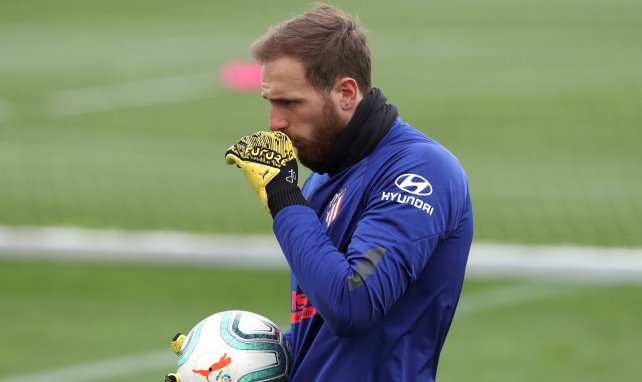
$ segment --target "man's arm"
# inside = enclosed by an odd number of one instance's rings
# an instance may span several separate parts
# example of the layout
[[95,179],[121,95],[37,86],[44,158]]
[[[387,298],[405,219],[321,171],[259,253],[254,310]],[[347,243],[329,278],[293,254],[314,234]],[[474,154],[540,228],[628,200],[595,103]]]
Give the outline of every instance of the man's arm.
[[[425,267],[433,251],[452,226],[452,210],[462,210],[467,195],[466,180],[459,166],[445,155],[446,176],[436,176],[433,167],[440,168],[445,166],[433,159],[429,167],[423,155],[411,155],[403,160],[397,171],[383,175],[368,197],[366,210],[357,225],[346,253],[340,252],[329,239],[315,212],[305,204],[284,206],[274,217],[274,231],[294,275],[310,300],[332,330],[339,335],[352,335],[357,334],[378,322],[403,294]],[[434,191],[431,195],[423,197],[403,193],[395,183],[399,175],[406,173],[423,174],[431,180]],[[423,203],[430,203],[430,208],[425,208]]]

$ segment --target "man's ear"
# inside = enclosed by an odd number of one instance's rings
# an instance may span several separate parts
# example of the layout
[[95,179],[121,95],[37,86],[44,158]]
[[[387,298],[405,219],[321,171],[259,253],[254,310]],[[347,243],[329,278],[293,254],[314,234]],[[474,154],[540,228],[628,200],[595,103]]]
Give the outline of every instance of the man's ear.
[[350,77],[343,77],[338,80],[335,88],[338,93],[339,97],[339,103],[342,110],[348,111],[353,110],[358,104],[362,97],[360,93],[359,88],[356,82],[357,81]]

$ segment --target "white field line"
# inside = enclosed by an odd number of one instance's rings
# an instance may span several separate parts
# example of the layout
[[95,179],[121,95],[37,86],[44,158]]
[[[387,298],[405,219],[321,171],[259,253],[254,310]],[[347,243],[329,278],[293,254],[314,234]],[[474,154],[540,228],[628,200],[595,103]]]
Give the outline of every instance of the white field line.
[[54,93],[49,96],[48,108],[50,113],[56,116],[69,116],[129,108],[172,103],[195,99],[207,98],[215,94],[219,90],[217,72],[211,72],[155,78],[150,79],[65,90]]
[[[53,382],[82,382],[103,380],[107,378],[114,378],[142,373],[148,370],[166,369],[168,373],[175,370],[177,358],[169,349],[164,351],[156,351],[109,359],[70,366],[56,369],[52,369],[30,374],[26,374],[11,376],[0,380],[0,382],[38,382],[42,381]],[[147,380],[161,380],[165,375],[158,375],[155,379],[153,375]]]
[[530,277],[565,280],[571,280],[634,282],[642,282],[642,248],[606,248],[564,245],[556,246],[549,245],[529,246],[520,245],[479,243],[473,245],[470,256],[467,271],[470,275],[481,277]]
[[116,230],[92,230],[88,229],[51,227],[47,228],[16,228],[0,226],[0,257],[95,261],[125,262],[166,264],[190,264],[219,266],[224,265],[237,266],[286,268],[287,264],[274,237],[269,235],[205,235],[177,232],[132,232]]
[[[268,267],[287,269],[287,264],[273,235],[205,235],[176,232],[132,232],[116,230],[97,230],[73,228],[17,228],[0,226],[0,258],[14,258],[130,262],[146,263],[189,264],[220,266]],[[570,246],[529,246],[504,244],[474,243],[470,254],[467,272],[468,276],[483,277],[528,277],[562,279],[584,279],[594,281],[617,281],[642,282],[642,248],[605,248]]]
[[4,99],[0,99],[0,124],[4,123],[8,121],[9,121],[12,115],[12,106],[10,102]]
[[479,312],[494,309],[499,309],[503,307],[532,302],[539,300],[548,299],[558,297],[565,297],[575,293],[589,291],[586,287],[567,285],[560,287],[560,285],[546,284],[531,284],[517,285],[509,287],[498,287],[470,294],[464,294],[461,298],[457,308],[455,318],[465,318]]
[[[173,373],[177,358],[168,350],[134,354],[129,356],[110,359],[43,371],[38,373],[11,376],[0,380],[0,382],[84,382],[97,381],[109,378],[115,378],[142,373],[148,370],[154,372],[159,369],[163,369]],[[469,317],[477,313],[519,304],[529,303],[534,301],[557,296],[564,296],[585,289],[574,288],[562,290],[541,284],[537,285],[516,286],[505,288],[496,288],[462,297],[455,317]],[[159,380],[164,376],[160,375],[155,380]]]

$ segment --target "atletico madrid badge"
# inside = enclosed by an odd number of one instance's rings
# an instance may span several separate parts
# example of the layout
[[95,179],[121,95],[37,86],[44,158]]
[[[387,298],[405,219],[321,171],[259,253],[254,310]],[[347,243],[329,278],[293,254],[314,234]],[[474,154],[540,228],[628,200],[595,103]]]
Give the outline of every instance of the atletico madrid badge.
[[346,189],[344,188],[339,191],[333,198],[330,202],[327,208],[326,207],[325,218],[326,228],[329,227],[339,214],[341,205],[346,193]]

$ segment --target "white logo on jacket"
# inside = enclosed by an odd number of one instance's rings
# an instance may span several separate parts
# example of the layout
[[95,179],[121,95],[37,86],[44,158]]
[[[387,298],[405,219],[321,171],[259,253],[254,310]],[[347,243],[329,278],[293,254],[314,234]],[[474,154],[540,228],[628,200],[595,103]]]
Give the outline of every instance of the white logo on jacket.
[[[382,201],[393,201],[402,204],[410,205],[425,212],[429,215],[433,215],[434,209],[430,204],[418,197],[432,195],[433,189],[430,183],[422,176],[414,174],[403,174],[395,179],[395,185],[406,193],[387,192],[383,192],[381,198]],[[416,195],[417,196],[412,196],[405,193]]]
[[423,177],[419,175],[413,174],[404,174],[400,176],[395,180],[395,185],[402,190],[415,195],[426,196],[432,194],[433,190],[431,184]]

